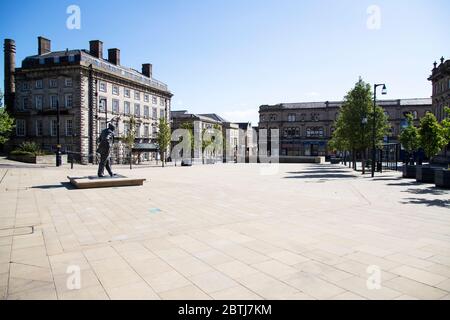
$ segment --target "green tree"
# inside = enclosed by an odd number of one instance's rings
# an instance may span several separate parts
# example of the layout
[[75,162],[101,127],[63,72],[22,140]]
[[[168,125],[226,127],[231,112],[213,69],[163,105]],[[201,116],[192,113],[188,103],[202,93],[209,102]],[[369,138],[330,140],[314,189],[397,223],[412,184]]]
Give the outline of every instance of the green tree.
[[366,151],[372,146],[373,136],[373,127],[375,124],[375,137],[376,145],[379,146],[388,132],[389,126],[386,115],[381,107],[373,105],[371,86],[365,82],[360,78],[353,88],[347,94],[344,99],[343,105],[341,106],[338,118],[335,123],[335,129],[330,143],[330,147],[335,150],[346,151],[351,151],[353,155],[353,167],[356,168],[356,153],[360,153],[362,162],[363,174],[365,173],[365,167]]
[[441,124],[443,132],[443,135],[446,141],[446,143],[445,154],[447,155],[448,146],[450,143],[450,109],[449,107],[445,107],[444,109],[446,116],[442,121]]
[[14,120],[8,113],[4,107],[2,102],[3,98],[3,94],[0,90],[0,145],[2,145],[6,143],[9,139],[9,137],[11,133],[14,128]]
[[406,151],[410,160],[412,165],[414,165],[414,160],[413,153],[419,149],[420,145],[420,140],[419,129],[414,126],[414,119],[412,114],[407,114],[406,117],[407,122],[407,126],[403,129],[399,137],[399,140]]
[[431,160],[434,156],[438,154],[446,144],[446,140],[444,136],[444,131],[442,127],[437,120],[435,116],[431,112],[427,112],[425,116],[420,120],[419,134],[420,136],[420,144],[424,151],[427,157]]
[[131,116],[129,122],[129,127],[122,137],[122,139],[125,145],[126,145],[129,152],[130,169],[132,169],[132,148],[134,147],[136,135],[136,120],[134,116]]
[[161,155],[162,167],[164,167],[166,158],[166,153],[168,148],[169,148],[171,140],[171,134],[170,127],[166,119],[164,118],[160,118],[159,123],[159,130],[157,138],[160,154]]

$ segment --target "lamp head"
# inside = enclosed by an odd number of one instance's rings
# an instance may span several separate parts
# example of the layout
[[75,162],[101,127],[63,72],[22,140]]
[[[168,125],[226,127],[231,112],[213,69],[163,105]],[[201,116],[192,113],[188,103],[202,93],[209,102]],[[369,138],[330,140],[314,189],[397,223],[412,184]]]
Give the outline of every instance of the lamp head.
[[382,88],[382,95],[386,95],[387,93],[387,89],[385,83]]

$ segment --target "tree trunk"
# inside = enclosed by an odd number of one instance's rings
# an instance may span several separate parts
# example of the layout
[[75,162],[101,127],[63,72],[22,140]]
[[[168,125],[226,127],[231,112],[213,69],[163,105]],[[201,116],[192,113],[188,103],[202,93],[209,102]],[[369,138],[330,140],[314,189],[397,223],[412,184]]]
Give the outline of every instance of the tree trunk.
[[365,151],[362,151],[361,154],[362,171],[362,175],[366,174],[365,173]]
[[130,152],[130,171],[132,168],[132,152]]

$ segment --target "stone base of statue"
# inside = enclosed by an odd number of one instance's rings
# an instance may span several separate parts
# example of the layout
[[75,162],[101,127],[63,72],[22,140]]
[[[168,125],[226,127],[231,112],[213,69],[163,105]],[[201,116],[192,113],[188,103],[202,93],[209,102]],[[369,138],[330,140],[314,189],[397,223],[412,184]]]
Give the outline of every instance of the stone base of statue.
[[115,174],[113,177],[109,176],[100,177],[96,176],[74,177],[69,176],[67,177],[72,185],[78,189],[99,188],[112,187],[135,186],[142,186],[144,181],[147,179],[137,178],[130,178],[120,175]]

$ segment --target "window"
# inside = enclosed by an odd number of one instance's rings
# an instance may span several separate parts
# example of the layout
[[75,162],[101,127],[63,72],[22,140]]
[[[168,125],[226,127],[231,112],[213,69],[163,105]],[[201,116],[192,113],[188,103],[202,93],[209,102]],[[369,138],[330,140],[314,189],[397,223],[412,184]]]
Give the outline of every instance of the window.
[[288,117],[288,122],[295,122],[296,120],[296,114],[289,114]]
[[116,114],[120,113],[119,112],[119,100],[115,99],[113,99],[112,102],[112,112]]
[[99,121],[99,130],[101,131],[107,128],[107,124],[106,121],[102,120],[103,121]]
[[265,121],[265,115],[261,115],[260,117],[260,121]]
[[130,89],[124,88],[124,96],[128,98],[130,98]]
[[58,100],[58,96],[54,95],[51,95],[50,98],[50,107],[51,109],[55,109],[57,108]]
[[134,99],[136,100],[140,100],[140,92],[136,91],[134,93]]
[[144,94],[144,102],[149,102],[149,95],[148,94]]
[[134,113],[136,117],[140,117],[140,104],[136,103],[135,105],[134,103]]
[[66,136],[72,136],[73,134],[73,120],[71,119],[67,119],[66,122]]
[[144,106],[144,116],[145,118],[149,118],[149,106]]
[[73,104],[73,95],[71,94],[66,94],[65,97],[65,107],[68,108],[72,108]]
[[115,95],[119,95],[119,87],[115,85],[113,85],[112,88],[112,93]]
[[156,137],[157,133],[157,129],[156,126],[153,126],[152,129],[152,136],[155,137]]
[[55,56],[53,60],[55,64],[58,64],[60,61],[60,57],[56,56],[56,58]]
[[386,118],[389,118],[389,112],[388,111],[384,111],[384,116],[385,114]]
[[130,113],[130,102],[126,101],[124,103],[124,113],[125,115],[129,115]]
[[165,110],[164,109],[160,109],[160,118],[163,119],[165,118]]
[[26,128],[25,130],[26,124],[25,120],[21,119],[16,119],[16,135],[19,136],[25,136],[26,132]]
[[140,131],[141,127],[141,124],[137,123],[135,128],[136,130],[136,137],[139,138],[141,137],[140,133],[141,129]]
[[75,55],[69,55],[68,60],[70,62],[75,62]]
[[127,135],[130,129],[130,124],[128,122],[124,122],[124,134]]
[[99,84],[99,91],[103,92],[107,92],[107,86],[106,82],[102,82],[102,80]]
[[35,88],[38,89],[42,89],[43,87],[43,80],[41,79],[37,80],[36,80],[35,84]]
[[153,104],[157,104],[157,97],[153,96],[152,97],[152,102]]
[[160,98],[160,106],[165,106],[165,100],[162,98]]
[[72,79],[73,78],[65,78],[65,87],[72,87],[73,84]]
[[36,136],[42,136],[43,134],[43,121],[41,120],[36,120]]
[[35,96],[35,109],[38,110],[42,110],[43,104],[43,96],[41,95],[37,95],[39,96]]
[[149,125],[144,125],[144,137],[147,138],[149,137]]
[[270,116],[270,120],[272,121],[276,121],[277,120],[277,116],[275,114],[271,114]]
[[29,105],[29,101],[28,97],[23,97],[22,100],[21,110],[25,110],[28,109]]
[[413,114],[413,119],[418,119],[418,115],[417,111],[413,110],[414,111],[411,111],[412,116]]
[[57,88],[58,84],[58,80],[56,79],[50,79],[49,82],[49,87],[52,88]]
[[154,107],[152,109],[152,117],[153,119],[157,119],[157,109],[158,108]]
[[107,101],[106,98],[100,98],[99,103],[99,112],[106,112],[107,105]]
[[30,89],[29,84],[29,83],[25,81],[26,82],[23,82],[22,86],[22,90],[29,90]]
[[57,134],[57,121],[56,119],[52,119],[50,123],[50,130],[51,136],[56,136]]

